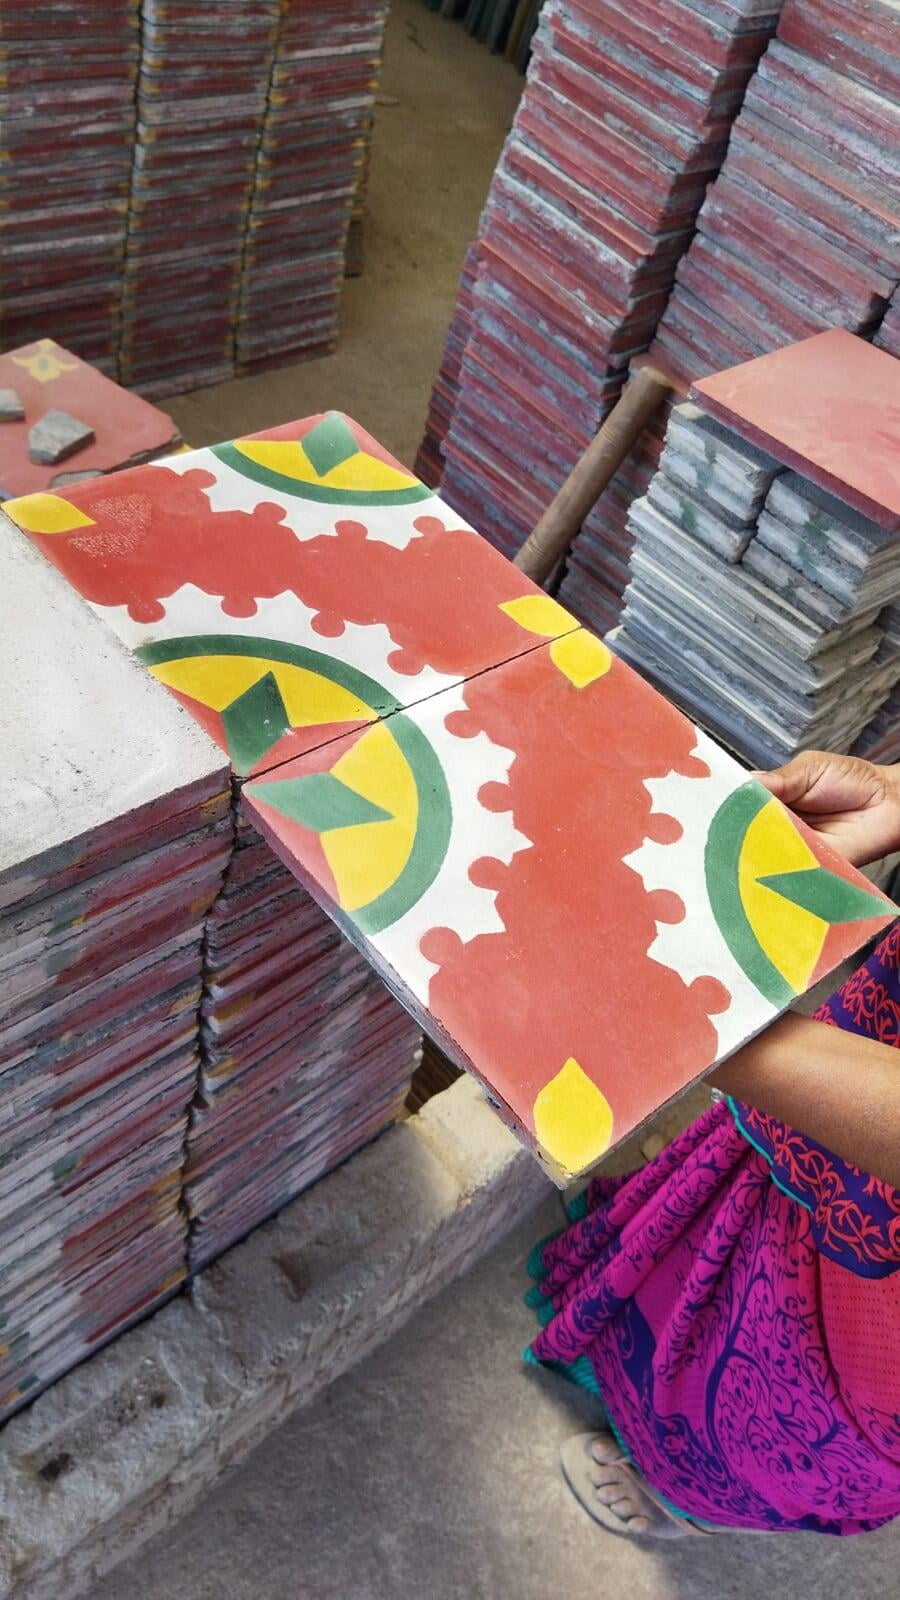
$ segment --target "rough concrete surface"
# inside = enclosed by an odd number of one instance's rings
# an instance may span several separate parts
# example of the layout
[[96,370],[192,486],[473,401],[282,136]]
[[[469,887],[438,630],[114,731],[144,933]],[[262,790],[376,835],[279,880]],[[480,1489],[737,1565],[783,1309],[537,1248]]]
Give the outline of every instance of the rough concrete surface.
[[887,1600],[897,1592],[900,1522],[867,1536],[841,1541],[816,1535],[716,1537],[676,1547],[641,1545],[606,1534],[591,1523],[565,1489],[558,1467],[559,1445],[570,1433],[592,1425],[592,1401],[553,1376],[522,1367],[518,1357],[536,1327],[522,1300],[525,1257],[534,1239],[558,1224],[560,1202],[553,1197],[460,1283],[440,1294],[393,1339],[281,1427],[184,1521],[91,1591],[95,1600],[380,1600],[669,1600]]
[[[188,1292],[52,1387],[4,1427],[0,1449],[0,1595],[3,1600],[69,1600],[182,1516],[197,1498],[287,1417],[387,1338],[431,1296],[458,1277],[547,1193],[549,1182],[490,1110],[473,1081],[466,1079],[364,1150],[207,1269]],[[212,1592],[227,1595],[225,1579]]]
[[339,344],[334,355],[237,380],[163,403],[190,444],[199,446],[266,428],[289,419],[332,408],[348,411],[405,463],[412,465],[421,438],[430,389],[437,371],[466,244],[473,238],[497,156],[515,111],[522,80],[511,67],[472,40],[461,26],[429,12],[420,0],[393,0],[386,42],[381,100],[398,102],[377,107],[365,240],[364,275],[345,284]]
[[178,790],[219,774],[223,790],[228,782],[225,759],[209,737],[136,660],[123,650],[108,628],[16,526],[0,510],[0,540],[3,546],[3,586],[0,625],[0,749],[0,875],[35,857],[34,876],[53,869],[55,850],[74,855],[78,839],[89,852],[98,830],[142,807],[150,807]]

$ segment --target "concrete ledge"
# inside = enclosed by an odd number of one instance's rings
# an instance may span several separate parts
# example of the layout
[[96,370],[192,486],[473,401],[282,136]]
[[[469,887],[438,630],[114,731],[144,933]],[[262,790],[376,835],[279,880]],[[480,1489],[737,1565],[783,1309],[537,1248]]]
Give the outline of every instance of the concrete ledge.
[[0,1438],[0,1600],[70,1600],[186,1511],[192,1502],[285,1418],[397,1329],[426,1299],[472,1264],[551,1189],[535,1163],[485,1104],[474,1082],[465,1078],[304,1195],[199,1276],[190,1290],[62,1380],[7,1424]]

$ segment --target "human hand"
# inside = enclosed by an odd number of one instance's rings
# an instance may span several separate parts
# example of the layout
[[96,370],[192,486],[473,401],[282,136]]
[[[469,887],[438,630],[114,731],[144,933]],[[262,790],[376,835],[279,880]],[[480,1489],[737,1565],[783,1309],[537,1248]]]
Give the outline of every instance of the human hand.
[[774,772],[755,774],[759,781],[815,831],[825,836],[847,861],[861,866],[900,850],[900,766],[879,766],[859,758],[811,751],[802,753]]

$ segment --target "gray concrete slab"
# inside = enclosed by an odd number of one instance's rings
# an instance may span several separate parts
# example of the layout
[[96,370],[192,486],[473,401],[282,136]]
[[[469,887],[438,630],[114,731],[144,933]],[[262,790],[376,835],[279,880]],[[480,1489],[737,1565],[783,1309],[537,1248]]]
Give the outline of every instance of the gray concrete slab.
[[523,1262],[532,1241],[555,1225],[559,1201],[555,1197],[461,1282],[441,1294],[387,1344],[269,1438],[188,1517],[92,1591],[91,1600],[269,1600],[536,1600],[597,1600],[606,1595],[638,1600],[773,1600],[809,1595],[819,1600],[883,1600],[897,1593],[900,1524],[845,1541],[812,1535],[719,1537],[682,1546],[652,1547],[607,1535],[586,1517],[564,1487],[556,1459],[562,1439],[592,1422],[592,1402],[559,1379],[524,1367],[517,1359],[535,1324],[520,1298],[526,1283]]
[[0,880],[51,873],[62,848],[71,856],[76,840],[86,852],[97,846],[105,828],[122,832],[127,818],[175,793],[200,785],[199,799],[227,786],[227,762],[212,741],[144,667],[125,650],[106,625],[18,529],[0,511],[0,679],[5,689],[0,701]]

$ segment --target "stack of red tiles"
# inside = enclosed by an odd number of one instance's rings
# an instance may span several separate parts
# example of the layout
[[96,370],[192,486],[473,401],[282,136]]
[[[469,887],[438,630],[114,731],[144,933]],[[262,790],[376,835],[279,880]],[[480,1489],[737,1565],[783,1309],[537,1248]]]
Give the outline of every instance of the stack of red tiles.
[[267,103],[261,130],[237,312],[236,361],[242,372],[326,353],[336,342],[347,241],[373,111],[387,8],[383,0],[334,0],[312,7],[300,0],[283,0]]
[[448,329],[438,374],[431,394],[424,435],[415,464],[416,475],[431,487],[438,488],[443,472],[443,445],[453,417],[459,389],[461,363],[470,332],[479,257],[479,244],[475,242],[469,246],[464,259],[454,311]]
[[869,335],[876,330],[900,276],[900,59],[895,6],[888,0],[866,0],[851,9],[835,0],[786,0],[775,39],[758,68],[732,135],[726,161],[701,210],[696,238],[679,267],[676,286],[652,346],[652,356],[683,383],[834,326]]
[[137,0],[106,0],[103,6],[70,0],[6,0],[0,9],[0,234],[3,297],[0,301],[0,349],[28,343],[49,333],[106,372],[115,375],[139,46]]
[[[696,378],[837,325],[871,335],[900,273],[898,178],[900,60],[897,53],[896,13],[889,0],[868,0],[851,11],[836,0],[786,0],[775,40],[760,63],[731,134],[726,160],[701,209],[693,242],[679,264],[676,283],[649,354],[682,388]],[[629,505],[646,492],[658,463],[665,417],[628,458],[576,540],[560,594],[571,608],[601,632],[614,625],[620,612],[633,536],[626,522]],[[880,343],[900,354],[900,312],[892,313]]]
[[900,357],[900,287],[893,297],[875,337],[874,343],[894,355]]
[[[478,276],[469,313],[470,259],[455,327],[469,322],[469,336],[456,377],[456,330],[438,384],[424,454],[433,479],[435,449],[444,448],[442,491],[458,511],[471,517],[508,554],[517,548],[597,429],[620,390],[631,358],[647,348],[666,302],[679,258],[688,245],[706,185],[721,163],[731,125],[757,61],[774,28],[777,0],[633,0],[547,0],[523,97],[493,182],[480,228]],[[445,406],[458,390],[449,430]]]

